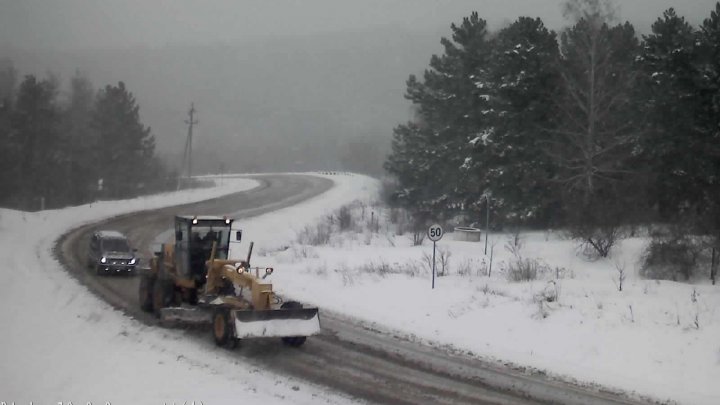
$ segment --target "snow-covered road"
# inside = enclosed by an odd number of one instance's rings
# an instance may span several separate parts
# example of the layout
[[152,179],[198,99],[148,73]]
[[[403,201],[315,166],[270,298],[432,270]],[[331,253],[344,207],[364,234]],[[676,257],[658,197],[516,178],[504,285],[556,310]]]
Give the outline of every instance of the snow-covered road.
[[[213,189],[34,213],[0,210],[0,250],[6,259],[6,294],[0,296],[0,304],[11,311],[0,311],[0,323],[5,331],[0,351],[3,362],[0,401],[12,401],[146,403],[198,401],[205,403],[234,403],[242,400],[269,403],[350,403],[353,399],[285,375],[298,375],[368,399],[389,403],[408,402],[479,403],[479,397],[501,403],[520,403],[517,397],[502,395],[484,384],[518,388],[544,396],[557,390],[554,400],[564,403],[624,403],[624,399],[608,394],[594,394],[545,377],[503,367],[501,363],[511,358],[517,366],[543,359],[542,368],[563,375],[563,355],[575,355],[577,345],[571,342],[563,346],[567,351],[542,352],[512,355],[513,340],[525,344],[543,322],[529,317],[521,297],[527,288],[534,292],[536,285],[505,286],[497,280],[463,276],[443,278],[429,302],[426,273],[380,274],[365,266],[385,263],[399,268],[413,262],[423,248],[412,248],[392,235],[370,235],[361,232],[335,236],[327,248],[298,244],[298,236],[333,214],[338,207],[360,200],[369,205],[378,196],[379,182],[363,176],[326,176],[336,183],[330,191],[280,211],[237,221],[249,240],[256,241],[257,260],[272,262],[277,270],[273,277],[280,291],[366,321],[362,326],[325,310],[325,335],[309,341],[304,349],[277,356],[277,346],[258,344],[231,355],[213,346],[209,338],[182,331],[155,328],[129,318],[92,295],[65,272],[51,253],[56,240],[69,229],[124,213],[198,201],[257,187],[257,181],[225,178],[223,185]],[[416,345],[415,341],[452,346],[466,353],[468,349],[490,362],[469,358],[457,359],[441,350]],[[712,403],[713,391],[661,395],[695,403]],[[474,246],[449,242],[456,260],[479,256]],[[531,328],[519,335],[513,334],[513,328],[496,329],[507,321],[517,322],[516,327]],[[511,319],[501,301],[520,307]],[[473,339],[476,322],[485,327],[481,340]],[[588,367],[582,381],[594,382],[593,369]],[[548,326],[566,325],[556,317],[544,323]],[[239,218],[261,213],[239,209]],[[233,256],[244,256],[246,246],[241,245]],[[646,385],[641,394],[653,395],[652,385]],[[603,301],[608,308],[614,303],[610,295]],[[425,396],[428,392],[442,393],[437,397]],[[642,362],[634,370],[648,369]],[[480,315],[485,317],[477,321],[469,320]]]
[[188,344],[180,332],[150,327],[127,317],[92,294],[64,271],[52,252],[56,240],[68,230],[86,223],[125,213],[205,200],[257,187],[258,181],[244,179],[225,179],[220,187],[187,191],[125,201],[96,203],[67,209],[30,213],[1,209],[0,214],[0,255],[3,259],[3,292],[0,297],[0,402],[32,403],[154,404],[191,402],[209,404],[251,403],[282,404],[353,403],[349,398],[306,383],[280,376],[248,363],[240,363],[214,347]]
[[[243,364],[256,362],[263,368],[298,377],[380,403],[433,403],[444,404],[527,403],[513,393],[521,383],[544,395],[558,391],[552,398],[561,398],[567,393],[541,379],[539,384],[531,384],[534,380],[518,372],[514,375],[507,370],[490,370],[486,365],[449,356],[432,348],[424,348],[357,325],[351,320],[321,310],[323,334],[314,337],[299,350],[285,348],[276,340],[245,340],[239,350],[224,354]],[[228,212],[228,207],[244,207],[233,215],[249,237],[244,240],[259,238],[263,246],[277,247],[291,240],[296,225],[316,220],[316,216],[325,217],[329,209],[348,202],[348,198],[358,198],[358,192],[374,193],[358,184],[371,179],[350,176],[334,177],[334,188],[316,198],[282,210],[250,219],[246,218],[248,211],[269,210],[268,205],[275,205],[293,195],[301,195],[325,185],[328,179],[305,176],[270,176],[261,178],[265,186],[248,192],[197,204],[190,207],[173,207],[114,218],[100,224],[77,228],[62,239],[59,248],[67,269],[99,296],[150,326],[156,326],[156,319],[139,310],[137,302],[137,279],[96,277],[84,270],[82,265],[89,233],[98,226],[123,231],[141,246],[147,245],[171,225],[171,216],[189,211],[217,214]],[[203,347],[208,345],[208,333],[188,332],[180,338]],[[505,385],[497,376],[510,377]],[[510,393],[490,387],[498,384]],[[476,381],[487,381],[488,385],[478,385]],[[313,277],[305,280],[311,286]]]

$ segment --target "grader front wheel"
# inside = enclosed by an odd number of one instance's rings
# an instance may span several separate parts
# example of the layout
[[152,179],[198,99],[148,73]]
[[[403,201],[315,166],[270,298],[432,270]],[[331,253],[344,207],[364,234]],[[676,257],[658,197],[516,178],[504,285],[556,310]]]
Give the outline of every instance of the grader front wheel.
[[[282,337],[281,339],[283,343],[289,346],[294,347],[298,347],[302,346],[305,342],[307,338],[304,336],[292,336],[290,337]],[[302,304],[298,302],[294,301],[289,301],[281,304],[281,309],[299,309],[303,308]]]
[[231,316],[230,311],[226,309],[217,309],[213,315],[213,335],[216,345],[230,349],[234,349],[238,344],[238,339],[236,339],[232,331]]

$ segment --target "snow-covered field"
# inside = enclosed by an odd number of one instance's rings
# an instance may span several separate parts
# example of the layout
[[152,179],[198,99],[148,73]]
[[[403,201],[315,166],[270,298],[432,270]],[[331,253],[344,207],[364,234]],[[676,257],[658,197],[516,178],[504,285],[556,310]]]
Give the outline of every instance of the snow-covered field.
[[[431,272],[427,261],[432,253],[432,243],[426,240],[422,246],[413,247],[411,234],[397,235],[388,219],[389,209],[375,205],[376,197],[370,192],[354,204],[351,231],[338,232],[339,212],[314,212],[316,223],[305,229],[297,219],[295,242],[268,246],[254,262],[274,263],[277,289],[303,301],[352,316],[418,340],[455,347],[479,357],[543,370],[550,374],[585,383],[597,383],[636,394],[688,404],[719,404],[720,396],[720,287],[699,283],[692,284],[645,280],[637,276],[638,259],[647,241],[641,238],[626,239],[614,250],[610,259],[590,261],[577,253],[574,243],[557,233],[491,234],[487,256],[482,243],[452,240],[456,236],[448,232],[438,244],[439,251],[449,253],[447,275],[436,278],[436,288],[431,290]],[[540,274],[536,281],[508,282],[508,266],[518,256],[540,264]],[[302,207],[296,207],[290,218],[312,216]],[[329,238],[326,244],[310,243],[321,234]],[[624,270],[623,291],[619,291],[620,268]],[[493,251],[492,273],[487,276]],[[260,226],[251,220],[244,226]],[[371,184],[364,185],[371,192]]]
[[[323,195],[277,212],[237,222],[247,239],[232,256],[244,256],[249,240],[256,242],[254,264],[275,266],[273,277],[280,292],[434,344],[450,345],[479,357],[542,369],[549,373],[689,404],[720,404],[720,364],[720,296],[714,286],[642,280],[635,274],[644,239],[625,239],[608,260],[589,262],[576,254],[573,244],[555,233],[522,233],[516,246],[513,235],[491,235],[492,274],[487,276],[490,261],[481,243],[455,241],[449,232],[437,246],[449,255],[447,275],[437,278],[434,291],[425,257],[431,254],[431,244],[413,248],[409,234],[399,235],[387,220],[389,210],[372,204],[377,198],[379,182],[363,176],[330,176],[337,185]],[[253,187],[256,182],[227,178],[221,186],[204,190],[35,213],[0,210],[0,251],[4,260],[0,352],[0,402],[147,403],[198,401],[205,403],[350,403],[350,399],[298,381],[290,381],[229,356],[210,341],[203,345],[183,341],[180,332],[147,327],[122,315],[84,289],[63,271],[50,252],[56,239],[69,228],[121,213],[195,201]],[[353,231],[329,233],[328,244],[315,246],[307,243],[332,214],[337,222],[337,208],[355,201]],[[507,267],[513,260],[510,247],[523,257],[543,264],[539,278],[530,282],[508,282]],[[618,267],[625,267],[626,277],[622,293],[617,289]]]

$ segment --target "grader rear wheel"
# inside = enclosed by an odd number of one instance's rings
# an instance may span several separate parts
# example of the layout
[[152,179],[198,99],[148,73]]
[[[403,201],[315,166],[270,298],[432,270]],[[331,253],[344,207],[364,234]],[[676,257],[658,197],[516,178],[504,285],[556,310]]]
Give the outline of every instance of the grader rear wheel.
[[146,312],[153,312],[154,307],[153,296],[153,291],[155,282],[155,278],[151,276],[147,275],[142,275],[140,282],[139,291],[139,301],[141,309]]
[[154,283],[152,293],[153,309],[157,317],[159,318],[161,314],[161,309],[168,307],[172,303],[174,291],[172,281],[157,278]]
[[187,302],[191,305],[197,305],[199,297],[198,296],[198,290],[197,288],[193,288],[191,289],[190,289],[186,292],[187,296]]

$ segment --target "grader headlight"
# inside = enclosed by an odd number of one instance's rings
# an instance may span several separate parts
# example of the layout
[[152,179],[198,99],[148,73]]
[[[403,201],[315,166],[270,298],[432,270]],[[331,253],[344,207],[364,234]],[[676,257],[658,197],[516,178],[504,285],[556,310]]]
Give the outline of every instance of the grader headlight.
[[265,273],[262,278],[263,279],[264,279],[273,273],[274,269],[270,267],[268,267],[265,269]]

